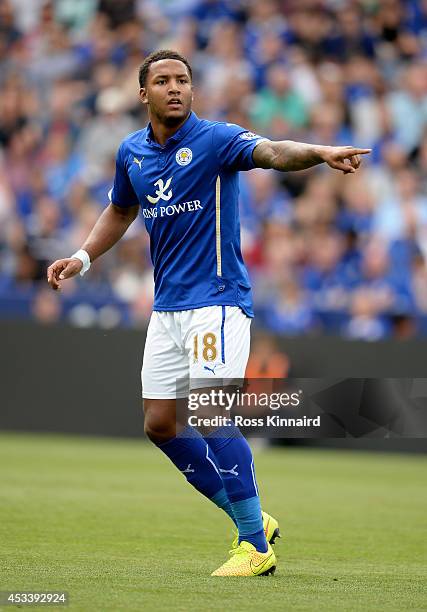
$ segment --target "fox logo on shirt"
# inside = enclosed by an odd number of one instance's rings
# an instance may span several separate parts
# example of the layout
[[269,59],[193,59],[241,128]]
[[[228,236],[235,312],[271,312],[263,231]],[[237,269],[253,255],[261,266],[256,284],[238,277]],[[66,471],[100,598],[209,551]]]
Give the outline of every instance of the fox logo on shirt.
[[[160,199],[167,201],[169,201],[173,194],[171,189],[169,189],[171,183],[173,177],[167,179],[165,184],[162,179],[159,179],[153,184],[159,188],[155,191],[157,197],[150,196],[148,195],[146,196],[149,202],[153,204],[157,204]],[[167,188],[170,190],[166,193]]]

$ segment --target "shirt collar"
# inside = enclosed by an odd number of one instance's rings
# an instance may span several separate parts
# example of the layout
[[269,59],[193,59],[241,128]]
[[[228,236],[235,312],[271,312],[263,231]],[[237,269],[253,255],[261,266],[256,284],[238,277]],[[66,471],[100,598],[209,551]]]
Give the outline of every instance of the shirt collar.
[[146,133],[146,140],[147,144],[148,144],[162,148],[166,147],[172,143],[178,142],[183,139],[186,134],[194,127],[199,120],[196,114],[192,111],[187,119],[177,132],[176,132],[168,139],[163,147],[155,141],[154,136],[152,129],[151,123],[148,123]]

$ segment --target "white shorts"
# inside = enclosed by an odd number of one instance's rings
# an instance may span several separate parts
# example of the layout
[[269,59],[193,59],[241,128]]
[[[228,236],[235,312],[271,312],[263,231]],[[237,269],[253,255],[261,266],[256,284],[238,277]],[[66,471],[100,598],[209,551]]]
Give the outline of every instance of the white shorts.
[[142,381],[143,397],[149,399],[171,399],[188,397],[188,390],[203,387],[202,380],[213,386],[218,385],[220,379],[244,379],[250,348],[250,329],[251,319],[237,306],[210,306],[197,309],[173,312],[153,312],[149,323],[145,345],[141,377]]

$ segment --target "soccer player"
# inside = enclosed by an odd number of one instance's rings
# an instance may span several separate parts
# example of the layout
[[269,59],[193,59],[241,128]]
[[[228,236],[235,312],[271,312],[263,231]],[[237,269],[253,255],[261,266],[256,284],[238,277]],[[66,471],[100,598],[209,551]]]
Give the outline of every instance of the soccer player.
[[140,99],[147,106],[150,121],[147,127],[129,135],[118,147],[114,184],[109,194],[110,203],[102,213],[81,249],[70,257],[56,261],[48,268],[47,277],[52,289],[58,290],[62,280],[87,272],[92,262],[118,242],[141,210],[150,238],[151,257],[154,265],[155,297],[144,350],[142,378],[146,434],[169,458],[196,489],[227,513],[234,522],[238,531],[229,559],[212,574],[218,576],[250,576],[272,574],[277,562],[271,544],[279,534],[278,522],[261,510],[251,450],[246,440],[232,423],[204,436],[194,428],[176,426],[176,401],[187,393],[177,385],[178,378],[204,379],[208,376],[229,379],[243,379],[249,354],[251,320],[253,316],[250,281],[241,255],[238,201],[238,172],[256,167],[284,171],[305,169],[323,162],[345,173],[354,173],[360,164],[360,156],[371,151],[350,146],[330,147],[287,141],[272,142],[237,125],[199,119],[191,110],[193,97],[192,70],[187,60],[175,51],[164,50],[153,53],[146,58],[139,70]]

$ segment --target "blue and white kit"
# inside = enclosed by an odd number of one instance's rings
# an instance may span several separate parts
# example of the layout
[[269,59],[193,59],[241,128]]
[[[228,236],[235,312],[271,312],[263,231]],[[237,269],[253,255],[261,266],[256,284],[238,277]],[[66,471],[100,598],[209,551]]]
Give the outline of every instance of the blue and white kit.
[[[142,372],[143,396],[150,398],[175,398],[176,378],[198,375],[199,370],[205,378],[214,364],[212,378],[221,370],[221,378],[243,378],[249,351],[250,319],[253,315],[250,281],[241,255],[238,198],[239,190],[238,171],[254,169],[252,154],[255,147],[265,139],[237,125],[202,120],[192,113],[179,130],[162,146],[155,141],[150,126],[131,134],[121,143],[117,155],[114,185],[109,195],[111,203],[120,207],[140,205],[150,240],[150,249],[154,270],[155,293],[153,311],[148,331]],[[227,347],[228,337],[234,338],[233,325],[248,338],[239,346],[231,340]]]

